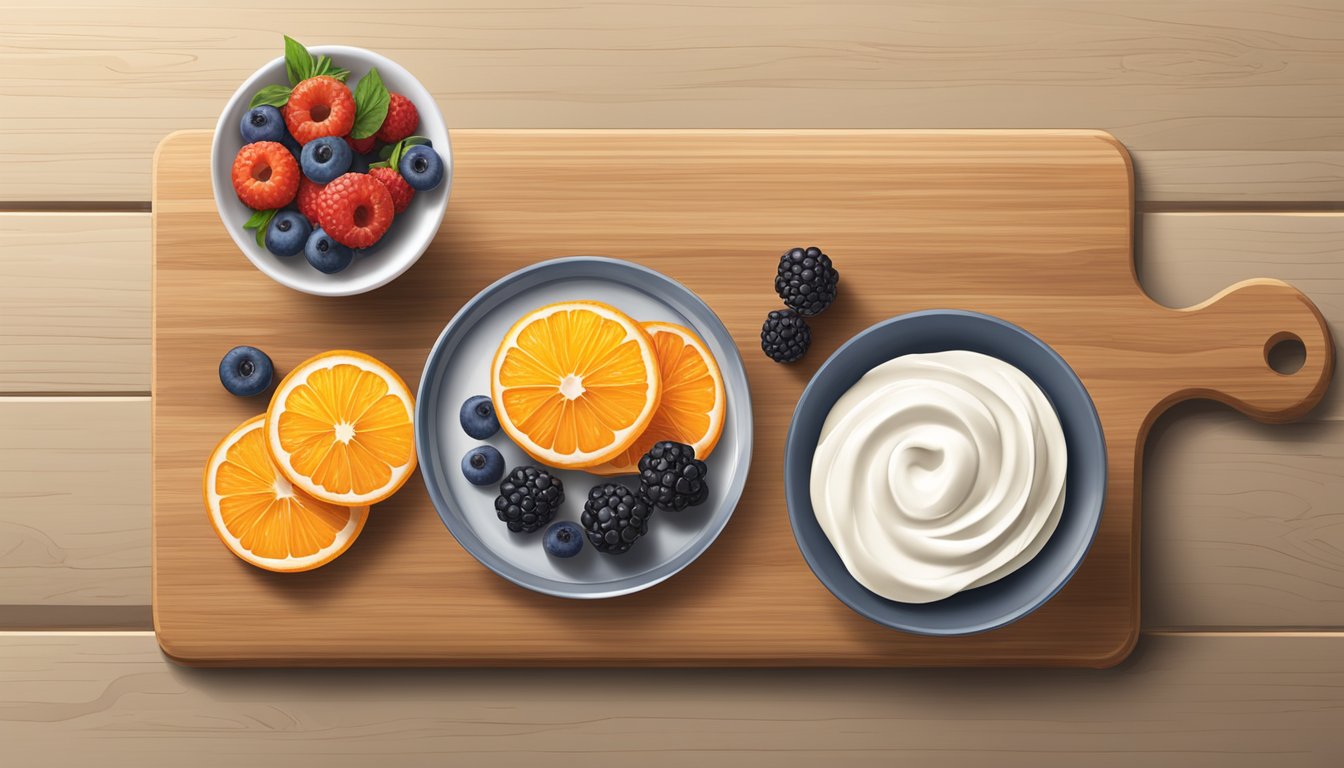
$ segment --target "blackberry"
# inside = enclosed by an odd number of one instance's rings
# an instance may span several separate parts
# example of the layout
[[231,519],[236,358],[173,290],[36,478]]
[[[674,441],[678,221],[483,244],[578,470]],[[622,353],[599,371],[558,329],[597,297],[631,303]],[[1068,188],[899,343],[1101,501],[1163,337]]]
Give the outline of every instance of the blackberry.
[[498,518],[507,524],[510,531],[525,533],[536,531],[552,521],[564,500],[564,491],[562,481],[543,469],[529,466],[515,468],[502,482],[495,503]]
[[627,552],[640,537],[647,533],[649,520],[654,510],[651,504],[622,484],[607,483],[592,487],[580,519],[589,541],[597,551],[609,554],[619,554]]
[[705,481],[707,469],[704,462],[696,459],[694,449],[688,445],[671,441],[663,441],[655,444],[639,461],[640,479],[640,495],[658,509],[676,511],[703,503],[708,498],[708,487]]
[[761,336],[761,347],[770,358],[779,363],[792,363],[802,358],[807,351],[811,341],[811,330],[804,318],[791,309],[771,311],[762,327]]
[[781,256],[775,281],[775,289],[786,305],[804,316],[813,316],[821,313],[833,303],[837,294],[839,275],[830,258],[817,247],[793,248]]

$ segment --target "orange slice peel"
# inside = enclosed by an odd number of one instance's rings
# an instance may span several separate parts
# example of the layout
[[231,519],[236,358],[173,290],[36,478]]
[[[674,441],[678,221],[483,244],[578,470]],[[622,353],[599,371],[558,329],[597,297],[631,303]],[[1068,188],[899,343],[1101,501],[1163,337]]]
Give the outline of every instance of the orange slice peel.
[[346,350],[335,350],[312,357],[289,372],[276,389],[266,416],[266,444],[278,469],[292,485],[319,500],[346,506],[370,505],[385,500],[402,487],[418,465],[414,445],[414,398],[404,381],[389,366],[365,354]]
[[726,417],[726,390],[717,362],[702,340],[692,331],[684,326],[663,322],[646,322],[641,324],[653,340],[663,383],[663,392],[659,406],[645,431],[626,449],[609,462],[589,469],[593,474],[610,475],[636,473],[640,459],[657,441],[670,440],[691,445],[698,459],[703,460],[711,454],[721,437]]
[[544,306],[525,315],[505,334],[491,365],[491,397],[504,432],[534,459],[553,468],[580,469],[600,465],[616,457],[641,435],[657,410],[662,394],[662,383],[652,338],[637,322],[608,304],[590,301],[568,301]]
[[356,539],[367,521],[368,506],[344,507],[320,501],[293,487],[279,472],[266,449],[264,431],[265,415],[258,415],[236,428],[218,444],[207,462],[203,478],[204,501],[212,526],[225,546],[239,558],[259,568],[277,572],[300,572],[323,566],[343,554]]

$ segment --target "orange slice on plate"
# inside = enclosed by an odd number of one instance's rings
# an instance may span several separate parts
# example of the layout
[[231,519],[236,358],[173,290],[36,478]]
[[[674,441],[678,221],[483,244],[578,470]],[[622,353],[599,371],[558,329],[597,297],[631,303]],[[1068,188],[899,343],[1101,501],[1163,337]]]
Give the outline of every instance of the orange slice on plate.
[[299,365],[281,381],[272,398],[266,421],[266,443],[277,467],[293,485],[321,501],[348,506],[368,505],[384,500],[400,489],[417,466],[413,425],[414,399],[403,380],[387,365],[363,353],[337,349],[316,356]]
[[646,322],[641,325],[653,339],[663,384],[663,394],[658,408],[645,431],[626,449],[608,463],[588,469],[594,474],[607,475],[637,473],[639,459],[659,441],[671,440],[693,446],[697,460],[710,456],[722,433],[726,411],[726,391],[719,368],[713,356],[700,338],[683,326],[662,322]]
[[494,358],[491,371],[491,395],[500,424],[512,440],[537,461],[556,468],[577,469],[604,464],[620,454],[646,430],[661,400],[662,384],[652,339],[638,323],[610,305],[589,301],[569,301],[544,306],[525,315],[505,335]]
[[322,502],[293,487],[277,470],[268,452],[264,435],[265,415],[260,415],[243,423],[220,442],[207,462],[203,483],[205,504],[215,531],[226,546],[241,559],[260,568],[278,572],[308,571],[332,561],[346,551],[363,529],[370,509],[366,506],[346,507]]

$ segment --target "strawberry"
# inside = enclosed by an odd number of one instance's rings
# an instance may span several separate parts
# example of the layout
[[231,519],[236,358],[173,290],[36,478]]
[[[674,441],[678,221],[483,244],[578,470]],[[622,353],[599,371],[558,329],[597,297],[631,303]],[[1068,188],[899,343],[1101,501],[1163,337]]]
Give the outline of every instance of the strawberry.
[[300,173],[297,161],[285,146],[277,142],[262,141],[246,145],[239,151],[232,166],[231,177],[236,194],[243,203],[256,210],[265,210],[281,208],[293,200],[298,190]]
[[317,209],[321,226],[334,240],[350,248],[366,248],[377,242],[388,230],[393,220],[395,206],[391,194],[385,185],[367,174],[347,173],[330,182],[317,197]]
[[377,143],[376,137],[372,136],[362,139],[354,139],[349,135],[345,135],[345,140],[357,155],[366,155],[373,151]]
[[300,181],[297,197],[297,206],[301,214],[305,216],[314,228],[320,226],[318,215],[317,202],[319,196],[326,185],[314,182],[304,176]]
[[334,77],[324,75],[303,80],[294,87],[283,110],[285,121],[292,136],[301,144],[306,144],[313,140],[327,136],[345,136],[353,127],[356,114],[355,101],[349,89]]
[[386,186],[393,199],[395,212],[399,214],[408,207],[414,195],[415,191],[397,171],[389,167],[376,167],[369,170],[368,174]]
[[386,143],[395,143],[412,135],[419,124],[418,111],[412,102],[402,94],[390,93],[388,110],[384,122],[375,135],[377,139]]

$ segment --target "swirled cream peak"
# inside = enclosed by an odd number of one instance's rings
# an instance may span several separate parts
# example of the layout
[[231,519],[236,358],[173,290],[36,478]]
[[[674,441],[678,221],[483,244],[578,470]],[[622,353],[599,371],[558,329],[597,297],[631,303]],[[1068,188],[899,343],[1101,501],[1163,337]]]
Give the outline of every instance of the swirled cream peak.
[[1041,389],[1016,367],[996,358],[967,350],[901,356],[871,369],[834,404],[823,426],[812,466],[810,489],[815,516],[850,573],[866,588],[886,598],[907,603],[927,603],[998,580],[1021,567],[1041,550],[1057,526],[1065,498],[1066,442],[1058,417]]

